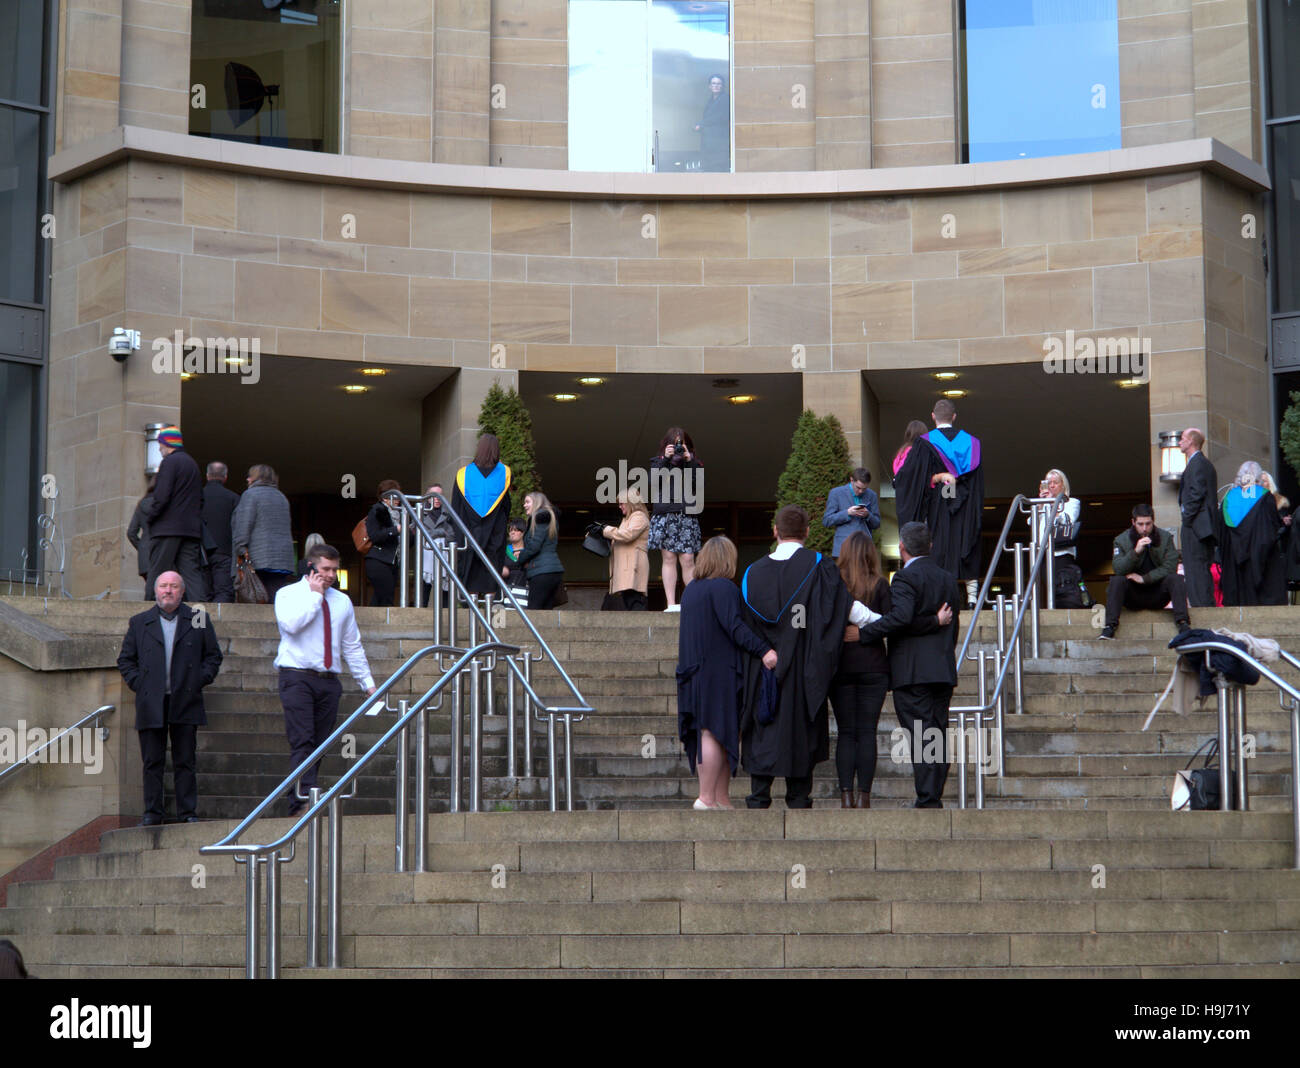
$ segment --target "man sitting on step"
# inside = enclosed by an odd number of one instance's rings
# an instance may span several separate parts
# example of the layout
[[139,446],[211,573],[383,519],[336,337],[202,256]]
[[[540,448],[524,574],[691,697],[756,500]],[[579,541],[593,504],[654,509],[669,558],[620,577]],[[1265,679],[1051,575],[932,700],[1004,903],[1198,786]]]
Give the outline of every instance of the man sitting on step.
[[1141,503],[1132,508],[1132,526],[1114,539],[1113,560],[1114,575],[1109,582],[1106,606],[1105,625],[1100,637],[1107,640],[1115,638],[1121,612],[1125,607],[1157,611],[1171,602],[1175,622],[1180,634],[1190,628],[1184,578],[1176,573],[1179,560],[1179,553],[1172,536],[1155,525],[1153,510],[1149,504]]

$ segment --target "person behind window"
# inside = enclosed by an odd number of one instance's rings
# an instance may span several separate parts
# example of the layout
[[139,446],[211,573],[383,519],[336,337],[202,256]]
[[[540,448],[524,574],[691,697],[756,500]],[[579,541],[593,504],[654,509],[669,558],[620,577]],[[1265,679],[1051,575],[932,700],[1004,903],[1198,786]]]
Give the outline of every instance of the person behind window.
[[730,172],[730,103],[724,80],[720,75],[714,74],[709,81],[709,92],[700,122],[694,125],[694,130],[700,133],[700,170],[713,172]]
[[522,551],[518,554],[518,564],[526,566],[528,593],[528,605],[530,609],[550,609],[556,607],[555,598],[563,580],[564,568],[558,557],[558,511],[543,493],[536,491],[525,495],[524,509],[529,521]]

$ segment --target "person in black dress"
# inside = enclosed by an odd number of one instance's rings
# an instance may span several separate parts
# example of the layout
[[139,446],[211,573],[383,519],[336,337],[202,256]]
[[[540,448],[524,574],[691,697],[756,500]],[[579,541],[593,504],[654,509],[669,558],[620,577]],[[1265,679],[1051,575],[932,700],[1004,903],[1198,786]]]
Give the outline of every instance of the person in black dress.
[[746,625],[742,618],[740,593],[734,582],[737,563],[737,547],[726,537],[712,537],[697,555],[695,580],[686,587],[682,597],[677,675],[679,735],[692,770],[699,778],[699,796],[694,805],[696,809],[732,808],[728,800],[730,781],[738,766],[740,745],[741,686],[748,657],[759,658],[768,669],[775,668],[778,654]]

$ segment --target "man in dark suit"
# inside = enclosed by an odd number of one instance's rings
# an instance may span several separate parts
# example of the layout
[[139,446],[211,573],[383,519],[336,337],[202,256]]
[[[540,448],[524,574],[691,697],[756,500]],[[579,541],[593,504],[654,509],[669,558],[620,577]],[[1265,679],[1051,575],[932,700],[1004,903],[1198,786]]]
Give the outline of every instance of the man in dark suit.
[[206,600],[208,591],[202,569],[201,477],[197,464],[184,450],[179,427],[169,426],[160,431],[157,438],[162,456],[152,497],[146,517],[150,525],[150,563],[148,583],[151,587],[165,570],[180,573],[186,589],[195,601]]
[[212,602],[218,603],[234,603],[235,599],[231,566],[232,544],[232,515],[239,501],[239,495],[225,487],[228,471],[227,464],[220,462],[209,462],[206,468],[206,481],[202,491],[201,515],[203,532],[203,544],[209,563],[208,576]]
[[1205,436],[1198,428],[1188,428],[1183,431],[1179,441],[1179,448],[1188,459],[1180,485],[1179,500],[1182,523],[1180,538],[1188,605],[1193,606],[1215,606],[1213,582],[1210,569],[1215,549],[1216,535],[1215,513],[1218,506],[1216,470],[1202,452]]
[[211,621],[202,609],[193,610],[183,603],[184,582],[175,570],[162,573],[155,582],[156,606],[131,618],[117,663],[124,680],[136,696],[136,728],[139,735],[143,765],[144,805],[143,826],[162,824],[164,812],[163,772],[168,736],[171,740],[177,818],[183,822],[198,822],[195,764],[197,726],[207,725],[201,690],[215,679],[223,659]]
[[[859,640],[865,644],[888,636],[890,669],[896,714],[913,747],[912,758],[918,808],[942,808],[942,796],[948,773],[947,734],[950,701],[957,680],[955,650],[958,629],[957,606],[961,605],[962,592],[953,574],[930,558],[931,536],[926,524],[909,521],[900,530],[900,555],[904,563],[889,586],[892,604],[889,614],[860,628]],[[912,633],[914,621],[920,616],[937,612],[946,604],[953,608],[953,621],[925,634]],[[917,738],[922,741],[922,752],[916,752]],[[937,744],[937,761],[931,749]]]

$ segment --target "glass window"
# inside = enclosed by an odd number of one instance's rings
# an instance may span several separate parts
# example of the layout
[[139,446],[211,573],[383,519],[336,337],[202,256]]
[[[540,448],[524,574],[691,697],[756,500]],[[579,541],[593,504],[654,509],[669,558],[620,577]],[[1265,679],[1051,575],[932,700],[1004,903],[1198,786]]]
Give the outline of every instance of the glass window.
[[341,48],[341,0],[194,0],[191,24],[191,84],[204,87],[206,107],[190,109],[190,133],[201,136],[325,152],[339,152]]
[[42,115],[0,105],[0,251],[0,299],[37,303],[43,299],[39,285],[37,264],[41,229],[38,172],[43,157],[41,135]]
[[4,0],[0,5],[0,98],[19,101],[39,106],[44,104],[42,75],[45,40],[45,23],[44,0]]
[[0,469],[7,476],[0,480],[0,570],[22,568],[22,549],[28,550],[28,567],[36,567],[34,558],[35,544],[32,506],[35,488],[39,481],[35,468],[34,432],[37,418],[37,366],[0,360]]
[[1121,148],[1117,0],[964,0],[961,36],[965,77],[963,161],[974,162],[1050,156]]
[[1271,128],[1271,146],[1274,189],[1274,221],[1275,235],[1272,260],[1275,312],[1286,313],[1300,311],[1300,122]]
[[1269,117],[1280,118],[1300,114],[1300,69],[1295,58],[1300,55],[1300,5],[1292,0],[1268,0],[1267,22],[1270,102]]
[[732,170],[732,111],[730,87],[730,2],[701,2],[697,0],[569,0],[569,168],[575,170],[690,172]]

